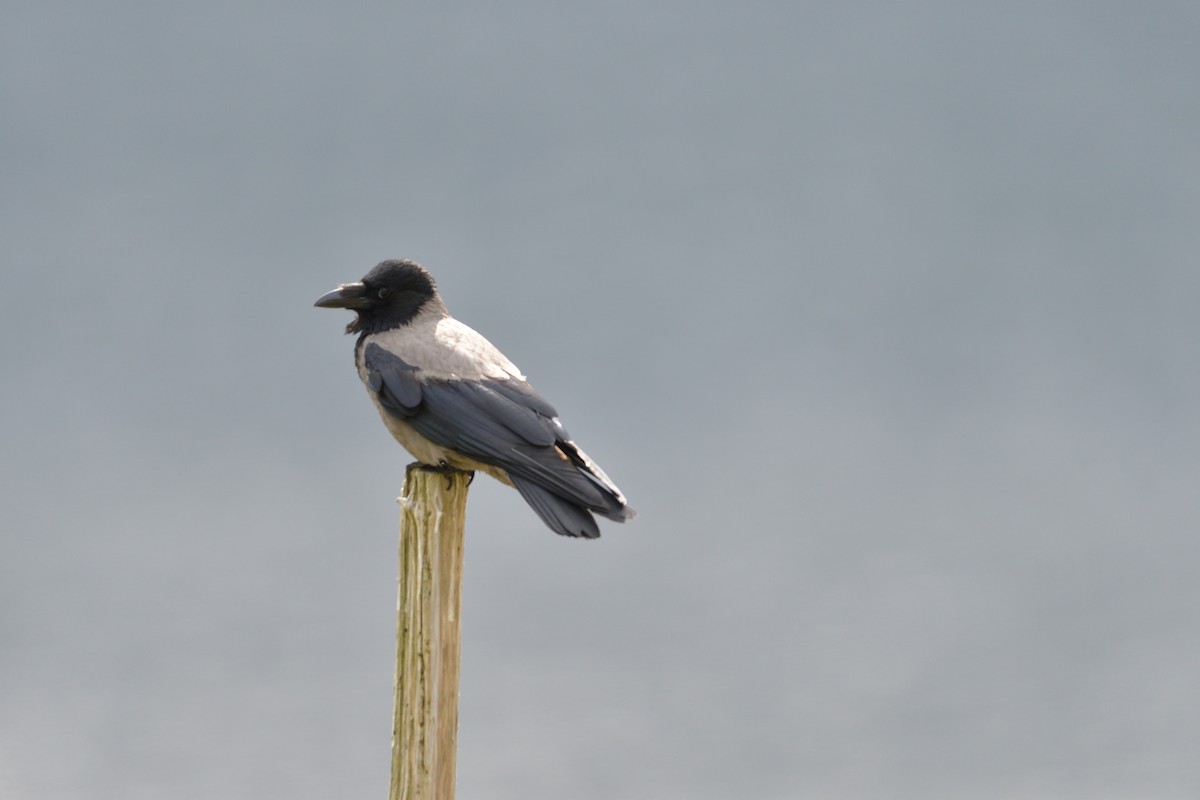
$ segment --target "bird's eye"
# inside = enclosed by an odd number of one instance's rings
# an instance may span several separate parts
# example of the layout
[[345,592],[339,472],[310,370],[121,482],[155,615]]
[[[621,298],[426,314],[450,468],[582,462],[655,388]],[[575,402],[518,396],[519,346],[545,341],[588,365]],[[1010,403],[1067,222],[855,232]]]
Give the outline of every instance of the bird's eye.
[[390,289],[386,288],[380,288],[377,292],[377,297],[381,300],[385,300],[391,293]]

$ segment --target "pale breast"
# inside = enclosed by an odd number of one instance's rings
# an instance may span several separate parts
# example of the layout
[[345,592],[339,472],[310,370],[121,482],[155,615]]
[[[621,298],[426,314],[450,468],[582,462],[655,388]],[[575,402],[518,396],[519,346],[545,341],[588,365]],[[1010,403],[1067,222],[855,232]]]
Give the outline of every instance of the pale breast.
[[482,471],[509,485],[511,481],[503,470],[480,463],[428,440],[405,422],[382,407],[368,383],[364,357],[367,344],[377,344],[417,369],[418,380],[465,380],[522,378],[517,367],[480,334],[443,313],[423,313],[403,328],[368,335],[356,355],[357,369],[383,421],[396,440],[419,462],[431,465],[445,463],[458,469]]

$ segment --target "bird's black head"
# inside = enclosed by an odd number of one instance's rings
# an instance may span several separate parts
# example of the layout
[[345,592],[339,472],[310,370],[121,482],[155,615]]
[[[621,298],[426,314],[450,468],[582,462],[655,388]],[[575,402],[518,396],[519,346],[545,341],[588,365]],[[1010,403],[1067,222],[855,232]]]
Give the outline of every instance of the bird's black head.
[[368,334],[400,327],[409,323],[427,303],[437,298],[436,286],[430,274],[417,263],[409,260],[388,260],[380,263],[368,272],[361,281],[342,285],[317,300],[315,306],[329,308],[348,308],[357,312],[357,317],[347,325],[346,332]]

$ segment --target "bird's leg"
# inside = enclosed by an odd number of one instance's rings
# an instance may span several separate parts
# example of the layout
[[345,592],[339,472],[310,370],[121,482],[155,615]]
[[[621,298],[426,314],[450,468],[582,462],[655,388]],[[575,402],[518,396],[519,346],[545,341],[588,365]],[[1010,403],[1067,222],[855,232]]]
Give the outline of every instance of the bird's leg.
[[[453,474],[464,471],[452,466],[444,460],[439,460],[438,465],[432,465],[421,462],[417,462],[414,466],[423,471],[428,472],[441,474],[447,479],[447,491],[451,488]],[[473,471],[468,471],[468,487],[475,476]]]

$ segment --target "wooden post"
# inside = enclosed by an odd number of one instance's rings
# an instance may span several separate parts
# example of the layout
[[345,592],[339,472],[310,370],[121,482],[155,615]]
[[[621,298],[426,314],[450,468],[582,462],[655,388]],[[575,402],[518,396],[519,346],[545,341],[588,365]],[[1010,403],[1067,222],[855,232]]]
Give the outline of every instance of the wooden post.
[[452,800],[454,795],[461,628],[460,620],[465,508],[472,473],[452,470],[435,470],[413,463],[407,469],[401,504],[397,645],[390,800]]

